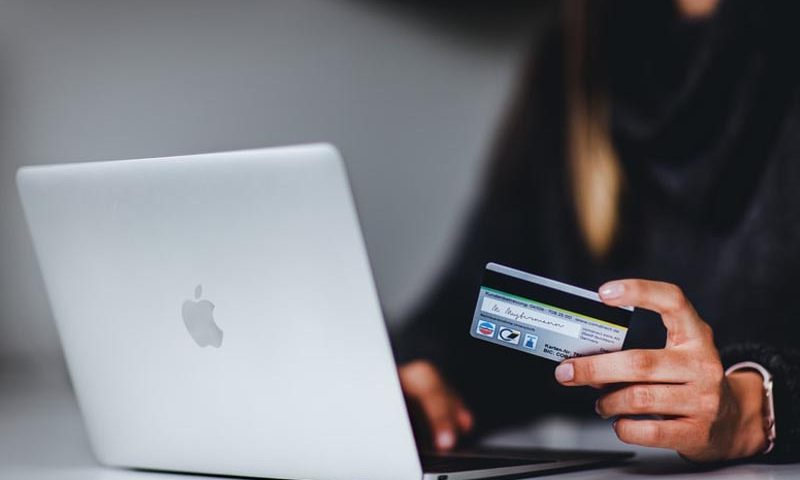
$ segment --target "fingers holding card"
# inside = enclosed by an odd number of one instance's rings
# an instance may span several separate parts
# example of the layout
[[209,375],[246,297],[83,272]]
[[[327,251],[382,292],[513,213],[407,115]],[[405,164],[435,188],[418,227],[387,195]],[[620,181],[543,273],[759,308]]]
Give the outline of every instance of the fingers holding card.
[[627,335],[633,308],[609,306],[603,303],[595,292],[576,287],[494,263],[488,263],[485,270],[469,334],[475,338],[559,362],[567,358],[621,350]]

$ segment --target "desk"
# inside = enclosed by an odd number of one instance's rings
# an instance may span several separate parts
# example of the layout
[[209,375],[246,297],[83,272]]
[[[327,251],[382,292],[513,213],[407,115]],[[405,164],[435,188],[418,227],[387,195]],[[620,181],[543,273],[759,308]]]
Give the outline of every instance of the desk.
[[[0,480],[184,480],[196,478],[214,478],[144,472],[107,468],[97,465],[90,452],[88,442],[73,395],[62,375],[44,380],[32,381],[9,377],[0,382]],[[705,480],[788,479],[800,478],[800,465],[739,465],[699,473],[671,451],[631,447],[618,441],[607,424],[601,421],[581,422],[565,419],[553,418],[537,422],[521,429],[500,434],[488,440],[491,445],[534,445],[550,447],[620,450],[633,450],[638,454],[630,463],[599,469],[573,472],[544,478],[604,480],[614,480],[622,478],[667,480],[701,478]]]

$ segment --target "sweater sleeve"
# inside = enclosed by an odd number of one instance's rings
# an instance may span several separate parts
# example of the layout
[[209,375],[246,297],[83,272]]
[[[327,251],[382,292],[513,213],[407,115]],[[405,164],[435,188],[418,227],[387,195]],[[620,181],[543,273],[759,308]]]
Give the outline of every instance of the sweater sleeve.
[[780,348],[764,344],[748,343],[731,345],[721,351],[723,363],[726,367],[742,361],[752,361],[758,363],[771,372],[773,379],[773,390],[776,424],[776,441],[774,450],[764,457],[764,461],[774,463],[794,462],[800,460],[800,349]]

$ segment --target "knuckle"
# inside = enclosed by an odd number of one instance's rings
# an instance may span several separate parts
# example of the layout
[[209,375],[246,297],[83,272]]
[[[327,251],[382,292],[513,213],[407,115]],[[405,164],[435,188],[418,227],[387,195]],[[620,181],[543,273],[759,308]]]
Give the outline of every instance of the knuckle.
[[688,301],[681,288],[673,284],[667,284],[666,291],[665,310],[668,312],[673,313],[685,310],[688,306]]
[[439,396],[435,397],[431,397],[426,403],[424,407],[429,417],[447,423],[451,422],[454,416],[453,414],[453,410],[447,398],[443,396]]
[[630,295],[636,298],[641,297],[643,290],[642,281],[638,279],[632,279],[625,281],[625,286],[626,292]]
[[631,408],[637,411],[642,411],[646,410],[654,405],[655,399],[653,393],[649,388],[642,386],[633,386],[628,389],[627,397],[627,401]]
[[440,417],[435,417],[431,418],[431,428],[436,432],[440,432],[451,431],[455,430],[453,423],[452,424],[451,419],[445,416]]
[[637,374],[648,374],[653,370],[654,364],[654,358],[651,353],[645,350],[636,350],[631,352],[631,367]]
[[435,367],[427,361],[414,361],[400,368],[399,372],[402,385],[407,394],[414,396],[426,396],[436,391],[442,384],[441,379]]
[[647,443],[656,445],[661,443],[663,439],[663,430],[659,426],[654,423],[647,423],[642,425],[641,432],[642,440]]
[[638,279],[631,279],[626,284],[626,291],[629,297],[636,303],[644,302],[650,298],[652,294],[652,287],[649,281]]
[[441,412],[434,410],[429,410],[423,409],[423,418],[426,418],[430,426],[435,430],[444,429],[448,427],[448,418]]
[[586,383],[590,383],[596,378],[597,372],[597,366],[593,359],[589,358],[583,359],[583,361],[576,361],[574,364],[576,380]]
[[441,398],[433,396],[429,396],[421,399],[421,406],[427,416],[433,420],[441,420],[447,418],[447,409],[445,404]]
[[438,372],[434,366],[430,362],[424,361],[418,361],[413,364],[414,372],[419,375],[432,380],[438,379]]
[[702,336],[707,343],[714,344],[714,335],[713,328],[708,324],[702,321],[701,328]]

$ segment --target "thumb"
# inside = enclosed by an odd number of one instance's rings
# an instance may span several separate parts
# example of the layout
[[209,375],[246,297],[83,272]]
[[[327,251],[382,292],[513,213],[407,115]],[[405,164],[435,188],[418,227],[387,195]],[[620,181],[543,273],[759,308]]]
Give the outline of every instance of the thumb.
[[675,345],[706,334],[711,330],[708,326],[699,316],[680,288],[673,284],[661,282],[637,279],[625,279],[606,283],[599,288],[599,294],[604,303],[614,306],[633,306],[652,310],[660,314],[668,334],[668,345]]

